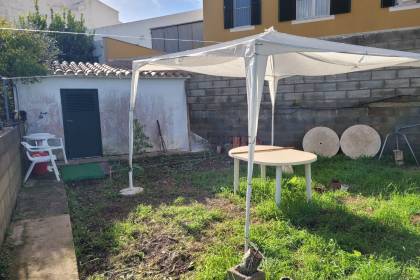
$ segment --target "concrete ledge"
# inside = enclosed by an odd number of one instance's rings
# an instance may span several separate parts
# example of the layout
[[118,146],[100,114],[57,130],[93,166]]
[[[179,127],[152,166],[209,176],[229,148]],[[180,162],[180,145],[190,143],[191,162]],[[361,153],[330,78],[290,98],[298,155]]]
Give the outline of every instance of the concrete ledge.
[[10,238],[10,242],[16,249],[14,260],[15,260],[13,270],[16,274],[17,279],[52,279],[75,280],[79,279],[78,275],[76,258],[74,248],[70,219],[68,214],[40,219],[34,219],[22,220],[12,224],[12,234]]

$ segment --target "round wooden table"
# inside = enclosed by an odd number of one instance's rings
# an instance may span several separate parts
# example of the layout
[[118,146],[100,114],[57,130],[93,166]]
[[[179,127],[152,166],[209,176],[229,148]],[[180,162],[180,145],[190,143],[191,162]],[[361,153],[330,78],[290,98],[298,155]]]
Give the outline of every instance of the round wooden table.
[[[282,166],[289,166],[304,165],[305,167],[307,201],[311,200],[312,196],[311,181],[311,164],[317,160],[317,156],[312,153],[297,150],[293,149],[275,146],[257,145],[256,144],[254,156],[254,163],[261,165],[261,175],[264,179],[266,176],[266,166],[276,166],[276,189],[275,200],[277,205],[279,206],[281,202],[281,188]],[[239,185],[239,169],[240,161],[248,162],[248,146],[244,146],[236,148],[229,151],[229,156],[234,159],[234,192],[237,192]]]

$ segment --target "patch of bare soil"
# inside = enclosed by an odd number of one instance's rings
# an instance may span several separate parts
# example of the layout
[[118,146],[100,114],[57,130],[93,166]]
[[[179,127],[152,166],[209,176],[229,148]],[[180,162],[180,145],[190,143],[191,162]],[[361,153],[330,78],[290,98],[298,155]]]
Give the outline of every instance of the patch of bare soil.
[[[146,233],[135,233],[136,242],[132,243],[118,252],[118,254],[110,258],[108,270],[105,276],[110,279],[140,279],[171,279],[179,279],[194,270],[195,261],[195,257],[204,250],[207,243],[212,241],[212,225],[200,235],[193,237],[152,219],[144,222],[148,232]],[[229,200],[222,198],[207,198],[204,205],[210,209],[217,209],[221,210],[226,214],[226,218],[234,218],[241,214],[241,208],[233,204]]]
[[243,208],[233,203],[227,199],[223,198],[216,198],[208,199],[207,197],[204,204],[208,207],[214,209],[218,209],[220,210],[226,215],[230,218],[240,217],[244,212],[243,213]]
[[132,276],[136,279],[179,279],[180,275],[184,275],[194,268],[193,256],[190,251],[191,245],[184,241],[182,236],[178,236],[160,231],[156,226],[154,232],[145,236],[138,236],[136,243],[121,250],[119,254],[111,258],[110,264],[113,266],[105,276],[110,279],[131,279]]
[[375,211],[374,210],[372,207],[365,207],[364,202],[365,204],[364,198],[360,196],[356,196],[351,195],[344,197],[343,197],[339,199],[340,202],[346,205],[350,205],[358,207],[362,207],[365,212],[370,215],[371,214]]
[[411,219],[412,224],[416,225],[420,225],[420,214],[416,214],[412,216]]
[[[146,231],[135,232],[129,237],[135,239],[121,249],[107,249],[86,244],[81,240],[82,244],[76,244],[76,246],[84,246],[83,254],[79,262],[82,280],[92,275],[102,275],[107,279],[178,279],[194,270],[195,259],[205,248],[207,243],[211,242],[214,224],[212,224],[198,236],[193,236],[162,222],[151,219],[146,219],[143,224]],[[76,183],[69,185],[76,195],[77,207],[83,209],[99,207],[92,216],[87,217],[81,226],[88,228],[92,235],[102,235],[108,225],[126,219],[133,210],[140,204],[158,207],[163,204],[171,204],[179,197],[183,197],[187,204],[194,201],[201,203],[209,209],[219,209],[229,218],[237,217],[243,213],[242,209],[227,199],[217,197],[208,190],[193,185],[187,175],[180,180],[170,172],[162,172],[160,168],[145,167],[146,178],[142,179],[146,191],[141,195],[133,197],[123,197],[116,195],[120,186],[111,186],[104,181],[95,181]],[[229,167],[230,163],[224,160],[208,159],[195,165],[193,170],[222,170]]]

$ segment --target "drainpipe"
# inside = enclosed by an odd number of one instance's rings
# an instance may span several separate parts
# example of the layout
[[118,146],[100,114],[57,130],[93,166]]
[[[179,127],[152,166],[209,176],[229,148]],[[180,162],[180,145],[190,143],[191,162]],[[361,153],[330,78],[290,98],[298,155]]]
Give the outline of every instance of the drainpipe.
[[2,86],[4,102],[4,108],[6,115],[6,122],[7,124],[10,120],[9,106],[8,102],[7,89],[7,80],[5,78],[1,77],[2,82]]

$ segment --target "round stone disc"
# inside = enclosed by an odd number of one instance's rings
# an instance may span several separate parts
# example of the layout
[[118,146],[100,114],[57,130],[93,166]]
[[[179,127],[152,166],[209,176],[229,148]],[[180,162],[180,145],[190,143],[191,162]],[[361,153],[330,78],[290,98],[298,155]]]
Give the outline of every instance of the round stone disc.
[[303,139],[303,147],[304,151],[311,152],[316,154],[320,156],[329,157],[333,157],[338,153],[340,146],[340,141],[338,136],[332,129],[325,127],[315,127],[307,132]]
[[380,136],[376,130],[369,126],[365,125],[355,125],[345,130],[341,138],[340,142],[341,148],[344,154],[353,159],[356,159],[360,157],[374,157],[379,151],[381,147],[381,140]]

